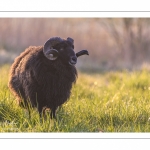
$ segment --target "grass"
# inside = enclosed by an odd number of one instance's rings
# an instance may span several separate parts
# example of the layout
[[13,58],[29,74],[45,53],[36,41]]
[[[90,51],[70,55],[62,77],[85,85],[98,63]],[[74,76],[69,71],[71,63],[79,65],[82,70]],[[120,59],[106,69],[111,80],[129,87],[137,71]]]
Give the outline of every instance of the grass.
[[9,66],[5,65],[0,67],[0,132],[104,132],[150,132],[150,73],[147,69],[143,69],[140,71],[136,71],[130,72],[126,71],[118,72],[113,72],[90,74],[85,74],[80,72],[76,85],[73,87],[71,96],[69,100],[57,111],[57,120],[52,120],[47,116],[48,120],[40,119],[38,113],[36,109],[32,109],[31,114],[31,119],[29,119],[28,112],[24,109],[20,108],[17,104],[15,98],[10,92],[7,86],[8,78]]

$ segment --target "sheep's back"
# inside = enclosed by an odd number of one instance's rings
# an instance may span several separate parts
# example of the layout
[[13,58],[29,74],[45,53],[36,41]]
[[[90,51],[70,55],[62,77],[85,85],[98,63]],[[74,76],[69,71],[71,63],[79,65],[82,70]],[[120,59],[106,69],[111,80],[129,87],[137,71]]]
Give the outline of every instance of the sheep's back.
[[30,47],[23,52],[17,57],[12,65],[10,72],[9,86],[11,90],[15,95],[18,99],[20,102],[21,100],[21,96],[25,102],[26,102],[29,98],[32,105],[33,106],[37,106],[37,103],[43,107],[47,107],[51,108],[59,106],[65,102],[70,97],[72,85],[76,81],[77,73],[76,68],[73,66],[65,66],[59,59],[56,61],[49,61],[43,54],[43,47]]
[[33,53],[34,54],[35,54],[42,48],[40,47],[31,46],[28,48],[23,52],[15,59],[13,64],[12,65],[10,69],[9,78],[9,80],[8,85],[10,89],[17,98],[19,103],[20,103],[21,99],[21,97],[24,99],[26,99],[25,89],[24,82],[28,81],[26,80],[28,72],[28,70],[26,70],[26,69],[28,65],[28,63]]

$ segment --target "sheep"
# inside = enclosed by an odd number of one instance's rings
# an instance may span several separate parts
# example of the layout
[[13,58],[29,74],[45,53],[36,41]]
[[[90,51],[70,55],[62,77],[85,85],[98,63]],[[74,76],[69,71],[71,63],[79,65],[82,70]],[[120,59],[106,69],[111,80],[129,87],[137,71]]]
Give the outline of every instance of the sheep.
[[50,109],[50,118],[56,118],[56,112],[57,108],[66,102],[69,98],[71,93],[71,89],[77,78],[77,71],[75,65],[79,56],[85,55],[89,55],[87,50],[82,50],[77,53],[74,52],[74,40],[69,37],[67,39],[63,39],[59,37],[52,37],[42,46],[31,46],[28,48],[17,57],[12,65],[10,70],[8,86],[11,92],[16,96],[18,104],[27,108],[28,108],[30,102],[31,107],[36,107],[41,117],[46,107]]

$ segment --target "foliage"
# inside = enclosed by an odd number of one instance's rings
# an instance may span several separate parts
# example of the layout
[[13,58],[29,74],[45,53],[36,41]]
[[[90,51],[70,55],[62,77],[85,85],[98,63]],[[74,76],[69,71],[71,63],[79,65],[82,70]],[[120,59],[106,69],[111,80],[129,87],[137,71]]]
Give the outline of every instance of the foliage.
[[44,45],[48,38],[55,36],[59,36],[63,38],[72,37],[75,43],[75,50],[76,52],[82,49],[86,49],[89,51],[90,57],[82,57],[78,62],[78,67],[85,69],[85,68],[90,69],[112,70],[121,69],[131,69],[140,68],[143,63],[150,63],[149,57],[150,53],[150,18],[0,18],[0,64],[11,63],[17,55],[18,55],[28,47],[31,46],[39,46]]

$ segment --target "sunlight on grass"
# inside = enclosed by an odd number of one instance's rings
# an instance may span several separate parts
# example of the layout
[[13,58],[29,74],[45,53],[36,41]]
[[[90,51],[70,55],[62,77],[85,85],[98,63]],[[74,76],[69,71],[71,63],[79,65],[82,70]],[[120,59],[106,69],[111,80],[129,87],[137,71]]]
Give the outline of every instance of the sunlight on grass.
[[109,132],[150,132],[150,73],[146,68],[140,71],[130,72],[125,71],[121,72],[113,72],[90,74],[86,74],[79,72],[79,76],[76,84],[74,85],[70,99],[57,111],[57,120],[51,120],[47,114],[47,119],[40,118],[38,113],[36,109],[31,109],[31,116],[30,120],[27,110],[20,108],[17,104],[15,98],[10,92],[7,86],[8,78],[9,67],[8,65],[0,67],[0,132],[102,132],[100,131]]

